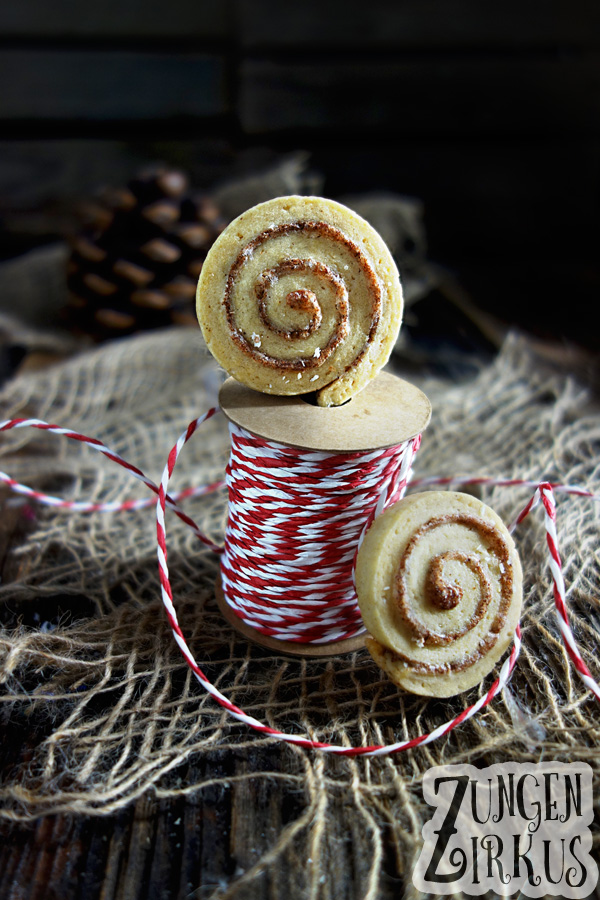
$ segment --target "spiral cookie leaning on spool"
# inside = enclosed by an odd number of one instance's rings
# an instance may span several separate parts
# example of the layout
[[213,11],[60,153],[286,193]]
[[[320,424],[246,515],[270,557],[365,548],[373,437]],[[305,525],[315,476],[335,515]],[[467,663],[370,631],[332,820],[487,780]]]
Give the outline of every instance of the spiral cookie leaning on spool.
[[356,568],[356,588],[363,621],[371,636],[365,643],[374,659],[396,684],[412,692],[428,696],[449,697],[475,685],[488,674],[508,646],[520,616],[522,597],[522,570],[512,538],[496,513],[476,498],[459,492],[430,492],[414,495],[399,502],[374,521],[359,550]]
[[316,197],[287,196],[262,203],[239,216],[224,230],[209,252],[199,279],[197,295],[198,318],[209,349],[230,376],[253,389],[280,396],[316,392],[318,406],[338,406],[363,388],[386,363],[399,331],[402,314],[402,293],[397,268],[383,240],[367,222],[339,203]]

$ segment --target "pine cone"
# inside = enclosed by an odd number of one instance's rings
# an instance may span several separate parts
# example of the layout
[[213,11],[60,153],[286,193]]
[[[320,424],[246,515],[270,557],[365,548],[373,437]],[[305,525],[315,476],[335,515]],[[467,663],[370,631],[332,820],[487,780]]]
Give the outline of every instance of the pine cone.
[[198,277],[207,252],[225,224],[218,209],[209,196],[190,194],[187,178],[183,173],[161,167],[146,171],[130,181],[126,188],[103,191],[97,202],[89,203],[84,213],[83,231],[73,239],[68,269],[69,304],[68,317],[73,326],[98,340],[171,324],[197,324],[195,313],[195,293]]

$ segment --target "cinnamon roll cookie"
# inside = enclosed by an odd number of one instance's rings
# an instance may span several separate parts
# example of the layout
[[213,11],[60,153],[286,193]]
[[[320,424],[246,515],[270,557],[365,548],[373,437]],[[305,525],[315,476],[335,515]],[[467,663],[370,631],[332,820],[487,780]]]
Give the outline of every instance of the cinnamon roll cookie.
[[235,219],[218,238],[204,262],[197,289],[197,314],[207,345],[219,363],[236,380],[256,390],[277,395],[293,395],[316,392],[318,406],[339,406],[363,388],[385,364],[398,335],[402,314],[402,293],[397,268],[383,240],[368,223],[340,203],[316,197],[288,196],[261,203]]
[[363,621],[370,634],[365,644],[376,662],[396,684],[410,692],[429,696],[450,697],[477,684],[489,673],[509,645],[520,616],[522,597],[522,568],[512,539],[499,516],[482,502],[467,494],[435,491],[413,495],[397,503],[374,521],[359,550],[356,569],[356,588]]

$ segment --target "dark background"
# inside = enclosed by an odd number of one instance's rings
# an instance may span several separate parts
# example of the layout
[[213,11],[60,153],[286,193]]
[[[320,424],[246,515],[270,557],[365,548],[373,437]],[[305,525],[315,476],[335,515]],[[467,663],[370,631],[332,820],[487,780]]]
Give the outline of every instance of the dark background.
[[162,159],[187,169],[197,186],[209,188],[228,176],[299,150],[307,151],[309,166],[325,175],[324,194],[333,197],[370,190],[394,191],[423,199],[430,258],[454,271],[477,305],[545,336],[572,338],[598,349],[598,248],[600,61],[600,4],[595,0],[504,0],[499,4],[474,0],[387,0],[368,3],[316,0],[298,2],[113,0],[89,5],[78,0],[21,0],[0,5],[0,253],[5,259],[70,232],[75,201],[102,183],[122,184],[147,160]]

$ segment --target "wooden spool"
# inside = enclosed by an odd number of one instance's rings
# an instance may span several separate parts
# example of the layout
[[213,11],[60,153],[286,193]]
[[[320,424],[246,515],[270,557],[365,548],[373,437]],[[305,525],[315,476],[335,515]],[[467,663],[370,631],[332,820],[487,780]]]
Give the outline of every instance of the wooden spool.
[[[220,408],[230,421],[259,437],[301,449],[337,453],[376,450],[399,445],[421,433],[426,428],[431,416],[431,405],[425,394],[413,385],[388,373],[381,373],[357,395],[342,406],[325,408],[310,404],[309,395],[277,396],[255,391],[230,378],[222,386],[219,396]],[[277,653],[316,658],[337,655],[361,648],[365,642],[362,635],[326,644],[306,644],[285,641],[262,634],[244,623],[226,603],[219,576],[216,586],[217,603],[226,621],[246,638]]]

